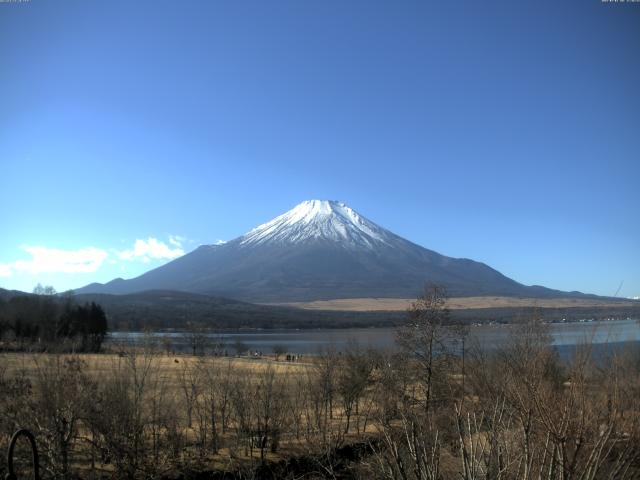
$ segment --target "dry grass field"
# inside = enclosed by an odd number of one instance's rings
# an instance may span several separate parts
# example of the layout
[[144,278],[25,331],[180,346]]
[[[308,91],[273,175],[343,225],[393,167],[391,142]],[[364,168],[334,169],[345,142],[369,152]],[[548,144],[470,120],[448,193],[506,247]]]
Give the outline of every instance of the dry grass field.
[[[25,353],[0,353],[0,362],[5,374],[14,374],[18,371],[23,372],[32,379],[40,367],[47,364],[53,360],[59,360],[80,358],[83,363],[83,372],[88,375],[98,377],[107,375],[124,362],[126,358],[116,354],[92,354],[72,355],[39,353],[35,354]],[[211,368],[229,368],[238,375],[254,375],[270,368],[278,375],[293,376],[305,373],[309,367],[313,365],[311,357],[304,362],[287,362],[283,360],[277,361],[272,357],[251,358],[247,357],[206,357],[206,361]],[[153,355],[153,368],[161,373],[164,378],[175,382],[186,368],[195,368],[203,361],[203,357],[184,355]],[[144,357],[139,356],[136,361],[141,362]]]
[[[618,300],[609,299],[605,300],[586,298],[563,298],[547,299],[489,296],[481,297],[454,297],[447,300],[447,307],[453,310],[468,309],[501,308],[509,307],[514,308],[530,307],[549,308],[596,307],[638,306],[640,302],[622,299]],[[343,311],[356,311],[360,312],[373,311],[406,311],[416,299],[398,298],[350,298],[318,301],[281,303],[276,305],[295,307],[312,310]]]
[[[374,428],[371,418],[373,402],[358,399],[360,412],[344,412],[354,404],[345,405],[333,391],[320,391],[323,366],[320,359],[310,357],[296,363],[265,356],[260,358],[175,355],[131,349],[128,353],[90,354],[0,353],[0,411],[0,448],[6,447],[7,436],[16,428],[26,426],[35,432],[40,446],[46,453],[43,458],[60,474],[60,459],[54,452],[61,447],[56,437],[61,425],[73,425],[75,431],[65,447],[70,469],[83,478],[161,477],[178,475],[185,467],[208,471],[238,471],[268,462],[326,452],[346,443],[362,441]],[[336,364],[328,366],[332,376],[337,375]],[[131,454],[131,442],[138,444],[135,454]],[[126,457],[123,461],[113,459],[119,455]]]
[[[640,479],[640,351],[624,351],[605,360],[592,358],[589,345],[583,346],[572,361],[562,362],[551,347],[547,324],[535,319],[520,325],[500,351],[469,351],[464,360],[447,350],[432,347],[460,333],[425,316],[398,331],[403,352],[372,351],[353,345],[341,353],[329,352],[295,362],[266,358],[175,355],[147,347],[123,348],[119,352],[100,354],[0,353],[0,450],[4,449],[13,430],[26,427],[36,433],[45,479],[158,479],[215,478],[399,480],[494,479],[511,480]],[[403,475],[408,470],[426,475]],[[0,479],[7,472],[0,466]]]

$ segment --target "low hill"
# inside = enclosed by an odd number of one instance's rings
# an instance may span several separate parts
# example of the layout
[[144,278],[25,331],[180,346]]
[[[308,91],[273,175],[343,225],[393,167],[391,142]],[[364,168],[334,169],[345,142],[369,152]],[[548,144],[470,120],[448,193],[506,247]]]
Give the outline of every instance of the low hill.
[[260,305],[214,296],[175,291],[156,290],[124,295],[96,294],[80,294],[75,296],[79,302],[95,302],[105,307],[112,329],[140,330],[145,328],[156,329],[184,328],[189,324],[196,324],[207,328],[226,329],[258,328],[263,329],[290,328],[336,328],[390,325],[402,316],[397,313],[381,312],[318,311],[309,311],[293,307]]
[[[157,290],[125,295],[95,294],[80,294],[75,296],[76,302],[81,304],[95,302],[103,307],[106,313],[110,330],[128,330],[132,331],[178,329],[184,329],[194,325],[209,329],[229,330],[250,329],[298,329],[372,327],[388,327],[397,325],[404,320],[407,306],[411,303],[411,299],[352,299],[328,302],[318,302],[308,305],[269,305],[253,304],[221,297],[175,291]],[[640,302],[623,300],[599,304],[594,301],[568,299],[543,301],[537,304],[516,299],[491,299],[481,298],[451,298],[450,305],[453,320],[465,323],[497,321],[504,323],[538,314],[550,321],[615,318],[640,318]],[[33,296],[29,293],[0,289],[0,322],[4,306],[8,306],[11,298],[17,296]]]
[[[128,330],[185,328],[189,323],[215,329],[302,329],[325,328],[378,327],[397,325],[404,320],[406,309],[412,300],[402,299],[393,306],[385,298],[384,309],[348,309],[344,303],[330,305],[319,302],[323,309],[307,309],[289,305],[260,305],[219,297],[182,292],[158,290],[125,295],[91,294],[76,295],[79,302],[95,301],[105,307],[112,329],[130,329]],[[640,318],[640,302],[619,300],[601,303],[593,300],[583,299],[576,301],[572,299],[548,300],[538,304],[521,299],[520,303],[514,299],[496,299],[492,302],[482,297],[476,299],[462,298],[451,298],[450,303],[453,320],[465,323],[494,321],[507,322],[534,315],[540,315],[550,321],[572,321],[588,318]]]

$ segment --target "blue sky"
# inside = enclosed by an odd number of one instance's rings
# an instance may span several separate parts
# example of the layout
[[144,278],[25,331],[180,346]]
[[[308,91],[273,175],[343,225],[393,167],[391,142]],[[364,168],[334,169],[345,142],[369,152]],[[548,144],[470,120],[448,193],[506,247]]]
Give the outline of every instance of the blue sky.
[[62,290],[119,277],[130,278],[204,244],[233,238],[310,198],[342,200],[378,224],[439,253],[482,261],[523,283],[613,296],[622,280],[621,296],[640,296],[640,3],[610,4],[597,1],[414,1],[66,1],[32,0],[24,3],[0,3],[0,287],[31,290],[38,281]]

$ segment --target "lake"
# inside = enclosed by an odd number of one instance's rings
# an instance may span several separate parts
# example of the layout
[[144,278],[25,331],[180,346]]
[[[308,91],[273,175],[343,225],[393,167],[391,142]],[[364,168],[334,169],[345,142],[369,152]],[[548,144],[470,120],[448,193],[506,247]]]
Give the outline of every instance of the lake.
[[[363,329],[276,330],[265,330],[259,331],[210,333],[206,335],[211,344],[223,342],[230,354],[234,352],[233,345],[239,341],[252,351],[260,351],[266,354],[271,353],[274,345],[282,346],[287,352],[297,354],[318,354],[321,350],[332,347],[339,351],[344,349],[351,342],[356,342],[363,347],[369,347],[386,349],[395,347],[395,328],[367,328]],[[633,319],[626,320],[592,321],[565,323],[555,323],[550,325],[553,343],[563,355],[573,350],[576,345],[589,341],[599,345],[621,345],[631,342],[640,342],[640,322]],[[148,334],[137,332],[113,332],[109,335],[108,343],[139,344],[149,340],[161,342],[164,336],[170,338],[173,348],[180,351],[188,351],[188,334],[183,332],[159,332]],[[476,343],[485,348],[494,348],[505,343],[512,327],[508,325],[482,325],[469,327],[468,345]]]

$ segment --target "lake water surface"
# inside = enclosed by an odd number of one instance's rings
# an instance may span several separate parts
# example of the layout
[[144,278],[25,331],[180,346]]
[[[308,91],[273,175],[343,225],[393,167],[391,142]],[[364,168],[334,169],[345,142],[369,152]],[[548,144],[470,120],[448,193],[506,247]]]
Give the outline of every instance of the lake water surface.
[[[224,343],[229,353],[234,353],[233,345],[240,342],[252,351],[271,353],[275,345],[281,346],[288,352],[298,354],[314,354],[331,347],[339,351],[344,349],[351,342],[357,342],[360,346],[386,349],[395,347],[395,328],[368,328],[364,329],[275,330],[214,333],[206,334],[211,343]],[[631,342],[640,342],[640,322],[633,319],[620,320],[565,323],[550,324],[553,343],[561,353],[569,351],[575,346],[588,341],[601,345],[610,345]],[[151,334],[145,334],[138,332],[111,332],[108,343],[141,343],[148,340],[161,341],[163,337],[170,337],[172,346],[177,350],[188,350],[188,334],[181,332],[159,332]],[[493,348],[505,344],[513,327],[506,325],[483,325],[469,327],[468,345],[476,343],[485,348]]]

